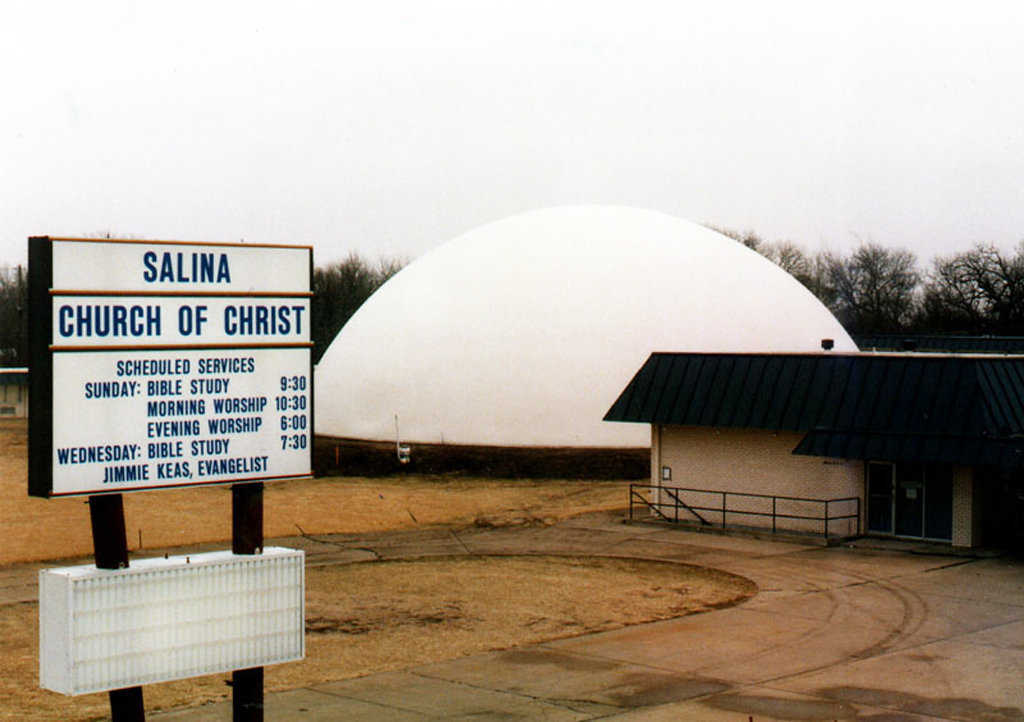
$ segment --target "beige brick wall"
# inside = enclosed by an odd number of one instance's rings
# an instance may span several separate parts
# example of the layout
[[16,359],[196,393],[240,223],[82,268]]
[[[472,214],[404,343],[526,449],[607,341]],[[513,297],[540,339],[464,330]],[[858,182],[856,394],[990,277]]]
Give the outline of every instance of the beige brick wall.
[[953,470],[952,510],[953,516],[952,545],[959,547],[970,547],[975,545],[977,516],[974,501],[973,469],[969,467],[955,466]]
[[[672,481],[664,484],[669,486],[820,499],[855,497],[861,498],[862,530],[864,509],[864,475],[863,462],[792,455],[792,451],[803,437],[801,433],[732,429],[714,429],[702,427],[654,426],[652,430],[652,483],[659,483],[663,466],[671,467]],[[776,512],[818,516],[823,513],[821,505],[778,501]],[[737,499],[729,499],[729,507],[753,511],[771,511],[771,500]],[[771,519],[729,513],[728,520],[734,523],[755,526],[770,526]],[[719,506],[721,495],[692,495],[684,501],[703,506]],[[830,531],[835,534],[855,534],[857,525],[855,520],[831,523]],[[821,523],[789,520],[790,528],[821,531]],[[854,513],[854,504],[830,506],[830,515]],[[719,516],[709,520],[719,521]]]

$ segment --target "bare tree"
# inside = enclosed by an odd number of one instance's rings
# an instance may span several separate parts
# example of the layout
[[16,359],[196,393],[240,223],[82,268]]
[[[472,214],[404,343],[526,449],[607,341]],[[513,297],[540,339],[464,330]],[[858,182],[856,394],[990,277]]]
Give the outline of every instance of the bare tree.
[[315,269],[313,279],[313,324],[312,331],[314,343],[313,354],[314,363],[318,362],[336,335],[373,292],[394,275],[407,263],[403,259],[381,258],[374,264],[367,262],[359,254],[352,252],[342,261]]
[[762,249],[766,247],[766,243],[754,230],[737,231],[732,229],[711,225],[707,225],[708,228],[739,242],[745,246],[760,253],[764,254]]
[[835,294],[829,282],[828,273],[828,255],[819,252],[811,257],[799,244],[787,240],[775,242],[764,241],[756,232],[749,230],[740,232],[725,228],[708,226],[714,230],[733,239],[754,250],[783,269],[799,281],[830,309],[834,306]]
[[925,289],[922,321],[935,330],[954,330],[972,333],[993,333],[1021,335],[1024,331],[1024,241],[1013,255],[1006,255],[992,244],[978,244],[970,250],[948,257],[936,258]]
[[27,280],[23,266],[0,268],[0,366],[28,366],[27,329]]
[[903,331],[916,315],[916,293],[921,277],[916,268],[916,257],[910,251],[902,249],[890,249],[874,244],[863,244],[847,258],[829,255],[825,257],[828,282],[835,296],[831,306],[833,311],[848,330],[854,333],[893,333]]
[[798,245],[790,241],[783,241],[776,243],[770,244],[768,250],[764,255],[799,280],[812,277],[813,271],[813,261]]

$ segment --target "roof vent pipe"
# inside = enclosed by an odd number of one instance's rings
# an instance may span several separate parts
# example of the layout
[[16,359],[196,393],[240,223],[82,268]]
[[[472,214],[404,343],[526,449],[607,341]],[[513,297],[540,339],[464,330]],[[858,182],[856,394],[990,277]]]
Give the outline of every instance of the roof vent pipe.
[[822,338],[821,341],[821,348],[826,351],[831,350],[834,346],[834,340],[830,338]]

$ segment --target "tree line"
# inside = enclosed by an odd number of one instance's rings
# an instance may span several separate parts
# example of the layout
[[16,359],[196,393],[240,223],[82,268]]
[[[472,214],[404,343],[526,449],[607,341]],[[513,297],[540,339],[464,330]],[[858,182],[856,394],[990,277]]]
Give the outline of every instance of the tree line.
[[846,255],[829,252],[809,254],[796,244],[786,241],[772,243],[764,240],[755,233],[716,229],[760,253],[791,274],[823,302],[851,334],[872,334],[925,333],[983,335],[1024,335],[1024,240],[1013,251],[1007,252],[990,243],[978,243],[967,251],[934,258],[930,266],[922,271],[915,254],[906,249],[886,247],[875,243],[864,243]]
[[[755,250],[791,274],[825,304],[851,334],[927,333],[1024,336],[1024,240],[1010,253],[991,244],[979,243],[965,252],[934,258],[929,268],[922,271],[914,252],[867,242],[846,254],[821,251],[811,255],[793,241],[768,242],[752,231],[740,232],[718,228],[714,229]],[[404,259],[381,257],[374,262],[352,252],[343,260],[313,269],[313,360],[317,363],[339,331],[369,296],[407,264]],[[28,366],[27,329],[27,280],[24,267],[0,267],[0,366]]]
[[365,301],[382,285],[405,266],[406,261],[398,258],[382,257],[372,263],[353,251],[344,260],[314,269],[312,306],[313,320],[312,332],[313,344],[313,361],[317,364],[337,334]]
[[27,280],[25,269],[21,266],[15,267],[0,267],[0,366],[28,366],[27,313]]

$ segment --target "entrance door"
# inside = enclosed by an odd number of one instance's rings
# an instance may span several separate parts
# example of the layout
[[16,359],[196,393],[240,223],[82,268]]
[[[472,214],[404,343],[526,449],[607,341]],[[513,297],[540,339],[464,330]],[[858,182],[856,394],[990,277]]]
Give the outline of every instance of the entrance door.
[[924,467],[919,464],[899,464],[896,469],[895,510],[895,534],[902,536],[924,537],[924,508],[925,490]]
[[893,464],[874,462],[870,462],[868,466],[868,531],[889,534],[893,533],[893,491],[894,469]]
[[869,462],[867,469],[868,531],[882,534],[949,541],[952,537],[952,468],[944,465],[900,463]]

